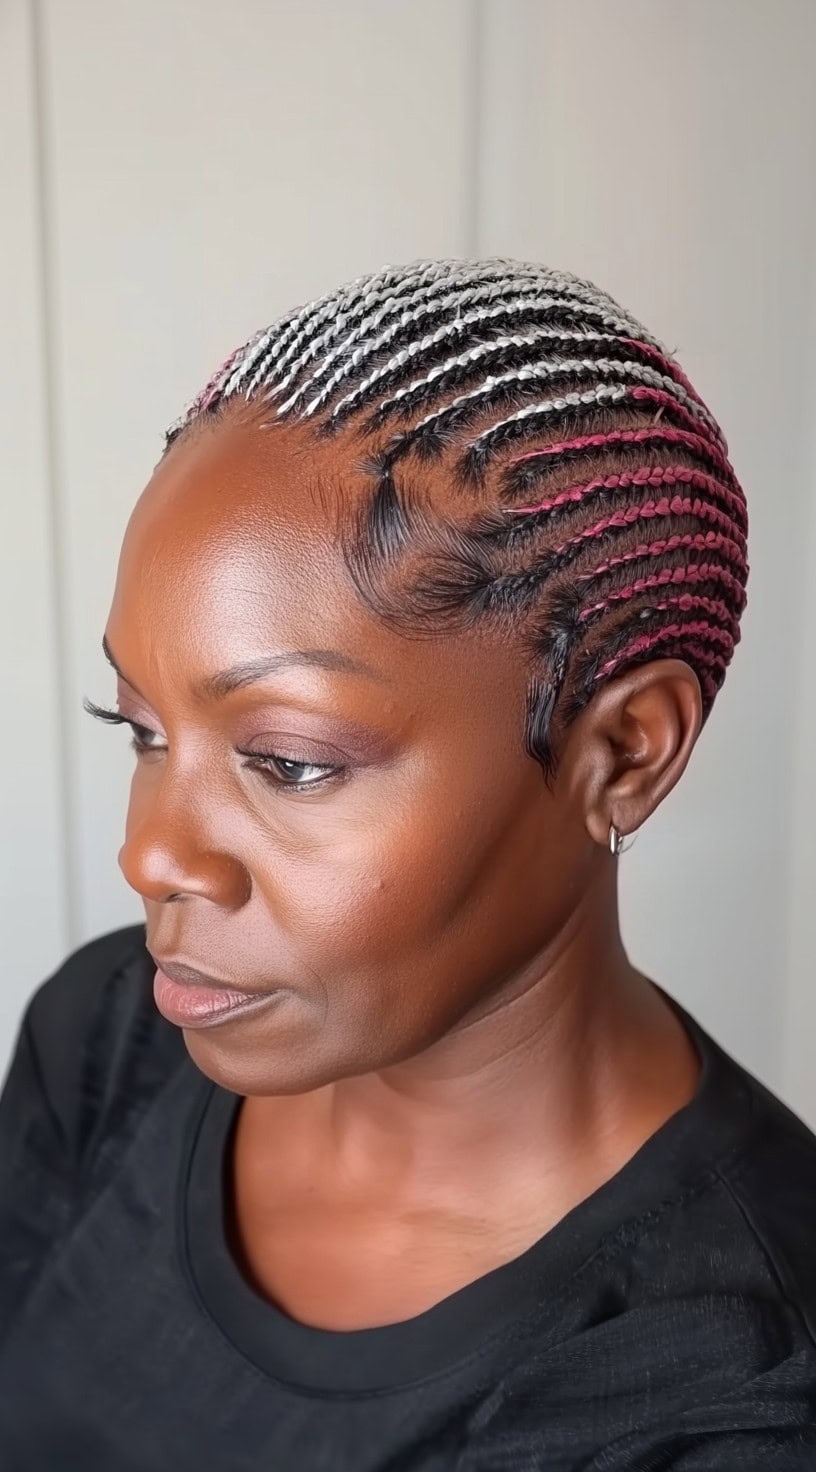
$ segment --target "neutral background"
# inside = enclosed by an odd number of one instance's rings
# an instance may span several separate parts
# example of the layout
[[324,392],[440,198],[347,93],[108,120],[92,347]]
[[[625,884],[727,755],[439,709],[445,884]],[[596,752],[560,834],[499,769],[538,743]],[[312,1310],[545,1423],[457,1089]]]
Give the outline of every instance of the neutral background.
[[809,0],[235,0],[0,0],[0,474],[2,478],[0,604],[3,985],[0,989],[0,1070],[8,1054],[24,999],[70,948],[89,936],[141,916],[116,867],[130,765],[125,737],[94,724],[80,710],[83,693],[109,703],[112,683],[99,649],[124,521],[160,452],[162,430],[236,343],[290,305],[382,263],[425,255],[505,253],[543,260],[596,278],[670,344],[723,422],[752,506],[753,591],[743,645],[687,779],[622,862],[626,932],[635,957],[693,1010],[720,1040],[816,1125],[814,910],[816,906],[816,587],[816,197],[816,4]]

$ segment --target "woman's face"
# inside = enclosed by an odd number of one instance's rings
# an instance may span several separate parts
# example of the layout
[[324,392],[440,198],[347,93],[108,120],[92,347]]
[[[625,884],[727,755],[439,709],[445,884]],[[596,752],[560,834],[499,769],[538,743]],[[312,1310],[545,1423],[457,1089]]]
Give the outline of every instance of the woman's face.
[[146,746],[137,756],[120,867],[145,902],[149,949],[162,962],[187,964],[258,1000],[184,1030],[188,1049],[203,1072],[237,1093],[290,1093],[389,1065],[427,1049],[453,1028],[493,1006],[498,992],[536,974],[541,958],[597,870],[598,850],[587,835],[577,795],[560,776],[551,791],[524,747],[526,665],[504,631],[483,629],[412,640],[391,629],[362,606],[337,548],[337,519],[367,487],[354,465],[360,448],[316,443],[301,425],[267,429],[224,419],[178,441],[158,469],[133,513],[124,543],[106,639],[120,673],[119,704]]

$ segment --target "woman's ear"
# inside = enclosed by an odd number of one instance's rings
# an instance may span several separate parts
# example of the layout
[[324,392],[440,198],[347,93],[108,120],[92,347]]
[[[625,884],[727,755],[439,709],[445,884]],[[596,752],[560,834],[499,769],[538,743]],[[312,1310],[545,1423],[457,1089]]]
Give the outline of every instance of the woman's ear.
[[685,770],[702,725],[702,699],[699,681],[691,667],[679,660],[663,660],[636,667],[605,685],[570,729],[563,753],[565,767],[582,791],[587,830],[596,843],[607,845],[611,824],[623,835],[634,833],[646,821],[679,780]]

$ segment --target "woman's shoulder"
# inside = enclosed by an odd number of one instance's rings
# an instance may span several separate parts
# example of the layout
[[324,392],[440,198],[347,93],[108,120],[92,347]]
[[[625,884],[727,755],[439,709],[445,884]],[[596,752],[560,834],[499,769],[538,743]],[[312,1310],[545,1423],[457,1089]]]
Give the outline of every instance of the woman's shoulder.
[[79,947],[38,987],[26,1007],[8,1080],[38,1095],[60,1137],[64,1149],[76,1164],[87,1160],[102,1137],[121,1124],[163,1083],[186,1052],[181,1035],[157,1013],[152,995],[153,964],[145,946],[145,926],[133,925],[102,935]]
[[35,990],[28,1003],[26,1014],[40,1033],[45,1034],[57,1027],[80,1031],[104,1003],[120,992],[122,978],[127,972],[131,976],[134,968],[148,968],[149,958],[145,943],[145,925],[134,924],[97,936],[72,951]]
[[719,1175],[747,1234],[757,1245],[764,1256],[772,1276],[787,1302],[797,1307],[810,1341],[816,1346],[816,1135],[805,1121],[754,1076],[741,1070],[749,1084],[753,1122],[746,1147],[720,1166]]
[[730,1276],[732,1286],[763,1280],[762,1302],[781,1300],[795,1308],[810,1349],[816,1349],[816,1136],[810,1124],[708,1031],[674,999],[673,1005],[681,1014],[704,1062],[697,1095],[654,1139],[658,1154],[663,1140],[669,1180],[677,1172],[677,1189],[666,1192],[665,1239],[657,1232],[658,1251],[670,1242],[672,1267],[680,1290],[704,1278],[712,1263],[719,1262],[723,1279]]

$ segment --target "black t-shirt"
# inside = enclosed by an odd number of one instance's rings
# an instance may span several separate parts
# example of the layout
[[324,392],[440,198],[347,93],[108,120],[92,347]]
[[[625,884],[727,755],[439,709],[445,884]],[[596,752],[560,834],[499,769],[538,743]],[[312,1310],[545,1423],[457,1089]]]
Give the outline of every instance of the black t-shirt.
[[624,1167],[526,1252],[407,1322],[354,1332],[323,1331],[296,1323],[251,1290],[230,1255],[223,1221],[224,1173],[239,1097],[209,1082],[189,1059],[181,1035],[155,1011],[142,926],[96,940],[74,955],[36,994],[25,1015],[0,1108],[0,1467],[3,1472],[483,1472],[813,1472],[816,1467],[816,1138],[675,1003],[704,1064],[696,1096],[656,1132]]

